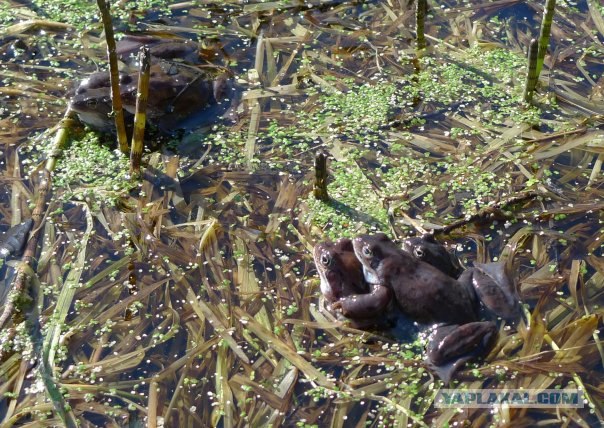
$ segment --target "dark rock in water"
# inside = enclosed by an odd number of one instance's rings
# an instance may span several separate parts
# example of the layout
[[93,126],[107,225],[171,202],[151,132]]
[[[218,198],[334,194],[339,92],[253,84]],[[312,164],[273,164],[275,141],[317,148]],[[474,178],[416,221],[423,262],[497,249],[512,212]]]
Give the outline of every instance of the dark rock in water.
[[20,253],[27,239],[29,232],[33,226],[33,219],[29,219],[21,223],[12,227],[4,234],[0,236],[1,241],[0,246],[0,257],[5,258],[11,255]]
[[15,271],[14,267],[5,266],[4,260],[12,255],[20,255],[27,241],[28,235],[34,223],[31,218],[21,223],[12,227],[6,232],[0,236],[1,241],[0,246],[0,278],[3,278],[0,281],[0,306],[4,305],[7,297],[12,288]]

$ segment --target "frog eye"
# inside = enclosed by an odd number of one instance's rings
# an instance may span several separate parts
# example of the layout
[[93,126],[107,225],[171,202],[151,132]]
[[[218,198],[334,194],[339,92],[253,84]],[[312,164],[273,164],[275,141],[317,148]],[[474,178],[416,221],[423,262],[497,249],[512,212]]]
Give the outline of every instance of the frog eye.
[[373,255],[372,251],[368,246],[364,246],[362,249],[362,252],[365,257],[371,257]]
[[332,259],[327,253],[323,253],[322,255],[321,253],[320,261],[323,266],[329,266],[331,263]]
[[415,247],[413,250],[413,252],[416,258],[421,259],[423,258],[425,254],[423,250],[419,247]]

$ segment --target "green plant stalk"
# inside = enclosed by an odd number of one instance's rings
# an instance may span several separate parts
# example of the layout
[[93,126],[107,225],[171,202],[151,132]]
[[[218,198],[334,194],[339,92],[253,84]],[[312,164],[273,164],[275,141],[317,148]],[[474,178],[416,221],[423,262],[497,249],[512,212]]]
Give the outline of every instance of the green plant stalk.
[[526,103],[530,103],[532,100],[534,92],[538,78],[537,69],[538,43],[536,39],[532,39],[529,44],[528,61],[528,71],[525,86],[523,98]]
[[416,46],[418,51],[426,48],[426,42],[424,33],[425,29],[425,19],[427,8],[427,0],[417,0],[416,9]]
[[115,116],[115,121],[119,146],[122,153],[128,153],[128,144],[123,111],[119,88],[119,73],[117,61],[116,46],[111,17],[109,11],[109,2],[105,0],[97,0],[97,4],[100,11],[106,38],[111,87],[112,108]]
[[556,2],[555,0],[547,0],[540,32],[538,54],[536,68],[536,75],[538,79],[543,66],[545,54],[547,50],[549,44],[549,40],[554,13],[555,6]]
[[138,82],[133,134],[130,157],[130,171],[131,175],[140,176],[140,168],[143,149],[143,144],[146,119],[146,113],[149,89],[150,71],[150,53],[148,48],[142,47],[139,54],[140,66]]

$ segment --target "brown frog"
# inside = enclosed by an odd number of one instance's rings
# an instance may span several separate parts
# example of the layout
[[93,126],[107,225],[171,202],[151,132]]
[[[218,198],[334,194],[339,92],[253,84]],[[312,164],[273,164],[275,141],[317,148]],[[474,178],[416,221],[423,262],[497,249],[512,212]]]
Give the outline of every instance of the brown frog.
[[392,328],[391,334],[401,340],[411,340],[417,332],[417,328],[392,305],[386,304],[388,310],[380,311],[372,306],[371,302],[392,302],[392,294],[390,290],[384,287],[372,287],[365,281],[362,265],[355,255],[352,240],[343,238],[335,242],[327,242],[319,243],[314,247],[313,256],[319,274],[321,291],[326,300],[336,305],[339,300],[348,296],[355,296],[359,306],[353,317],[348,319],[353,327],[362,329],[377,328]]
[[352,240],[355,254],[363,266],[364,276],[374,291],[370,294],[347,296],[334,303],[333,307],[341,310],[344,315],[354,319],[359,312],[368,317],[367,307],[379,312],[389,304],[389,299],[394,298],[404,314],[420,323],[434,325],[427,349],[427,362],[447,383],[458,367],[473,356],[481,354],[487,351],[498,333],[494,322],[479,320],[480,299],[473,286],[473,280],[460,282],[449,276],[433,266],[418,259],[410,253],[400,249],[384,234],[362,235]]
[[520,308],[518,304],[520,299],[505,269],[505,263],[498,262],[494,263],[474,263],[473,267],[463,270],[457,258],[448,252],[445,246],[437,242],[432,235],[425,235],[421,237],[406,238],[403,242],[403,250],[411,254],[416,258],[437,268],[446,274],[457,279],[463,284],[471,285],[475,292],[482,306],[487,310],[489,314],[510,321],[516,321],[520,315]]
[[313,256],[321,281],[321,292],[330,303],[336,302],[343,297],[354,294],[365,294],[370,292],[369,286],[364,279],[361,262],[356,258],[351,239],[343,238],[334,243],[330,242],[319,243],[314,247]]
[[[230,72],[220,67],[212,66],[194,66],[166,59],[181,55],[190,56],[191,45],[183,43],[171,42],[156,42],[152,47],[151,52],[161,56],[152,56],[147,109],[147,122],[156,126],[160,131],[168,133],[181,128],[200,127],[214,121],[229,108],[232,88]],[[70,103],[71,107],[78,115],[82,121],[97,130],[105,132],[114,132],[114,121],[112,113],[109,73],[106,71],[94,73],[80,83]],[[127,66],[119,74],[119,85],[122,102],[128,121],[132,120],[135,109],[138,80],[138,69]],[[133,49],[141,45],[143,41],[130,38],[119,42],[117,47],[122,59],[128,60]]]
[[405,239],[402,243],[402,249],[411,254],[416,258],[437,268],[449,276],[455,278],[459,277],[463,270],[458,260],[449,253],[445,246],[437,242],[432,235],[427,234],[421,237],[414,237]]

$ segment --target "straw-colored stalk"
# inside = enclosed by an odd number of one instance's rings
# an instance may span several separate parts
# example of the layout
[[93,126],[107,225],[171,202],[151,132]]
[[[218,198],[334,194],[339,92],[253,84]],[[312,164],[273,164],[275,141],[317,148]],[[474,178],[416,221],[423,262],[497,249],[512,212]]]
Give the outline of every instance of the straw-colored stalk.
[[526,103],[531,103],[538,77],[537,72],[538,44],[537,39],[532,39],[529,44],[528,59],[528,70],[524,93],[523,98]]
[[425,20],[427,8],[427,0],[417,0],[416,9],[416,35],[417,51],[425,49],[426,45],[425,34],[424,36],[425,26]]
[[140,167],[143,148],[143,144],[146,119],[146,111],[148,98],[150,74],[150,54],[148,48],[142,47],[139,54],[140,66],[138,83],[133,135],[130,158],[130,174],[140,176]]
[[111,16],[109,10],[109,2],[104,0],[97,0],[97,4],[100,11],[106,37],[111,86],[112,107],[115,117],[115,121],[119,146],[122,153],[128,153],[128,144],[123,111],[119,88],[119,73],[117,61],[116,46],[112,24]]
[[556,1],[554,0],[547,0],[540,32],[538,54],[536,68],[536,74],[538,78],[543,66],[545,54],[547,50],[549,44],[549,40],[553,18]]
[[328,176],[327,165],[327,157],[323,151],[319,151],[316,155],[315,160],[315,172],[314,193],[314,197],[319,200],[326,202],[329,200],[327,189],[327,180]]

